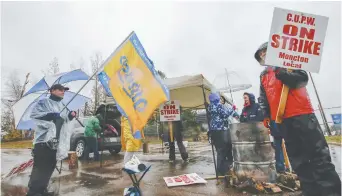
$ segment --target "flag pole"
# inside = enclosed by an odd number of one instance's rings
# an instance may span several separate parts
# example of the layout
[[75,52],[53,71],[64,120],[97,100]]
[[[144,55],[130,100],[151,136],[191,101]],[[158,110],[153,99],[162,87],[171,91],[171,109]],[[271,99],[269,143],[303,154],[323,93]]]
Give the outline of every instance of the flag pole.
[[75,94],[70,100],[64,107],[61,111],[60,113],[64,111],[66,108],[75,98],[80,92],[99,71],[100,70],[108,63],[117,52],[117,51],[121,49],[124,44],[129,38],[130,37],[134,34],[134,31],[132,31],[126,38],[115,50],[106,60],[106,61],[103,62],[101,66],[96,69],[96,70],[85,83]]

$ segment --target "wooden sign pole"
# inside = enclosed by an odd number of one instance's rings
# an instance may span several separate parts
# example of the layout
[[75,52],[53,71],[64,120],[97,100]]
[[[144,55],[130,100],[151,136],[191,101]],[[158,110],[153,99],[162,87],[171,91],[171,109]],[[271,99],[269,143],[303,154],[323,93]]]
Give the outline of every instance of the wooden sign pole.
[[[285,111],[286,104],[289,91],[289,87],[283,84],[282,91],[280,98],[280,100],[277,112],[276,121],[277,124],[281,124],[283,120],[283,116]],[[290,165],[289,159],[287,153],[284,139],[282,139],[282,148],[285,162],[285,166],[292,172],[292,169]],[[291,72],[291,70],[289,70],[287,71]]]
[[174,142],[174,138],[173,131],[172,121],[168,121],[169,133],[170,141],[173,142]]

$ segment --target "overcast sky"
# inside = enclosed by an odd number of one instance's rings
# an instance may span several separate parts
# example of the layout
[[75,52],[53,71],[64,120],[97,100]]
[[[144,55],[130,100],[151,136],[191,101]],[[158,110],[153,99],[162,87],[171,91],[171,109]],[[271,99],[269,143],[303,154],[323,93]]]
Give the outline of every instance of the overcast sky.
[[[1,2],[1,87],[11,72],[16,70],[21,78],[29,71],[32,75],[31,81],[36,81],[43,76],[41,70],[46,69],[49,63],[55,56],[59,60],[61,71],[69,71],[71,63],[78,65],[83,61],[88,67],[90,57],[96,52],[100,52],[104,59],[115,49],[132,30],[136,32],[150,58],[154,61],[156,68],[165,72],[168,77],[197,74],[203,74],[212,83],[217,75],[223,73],[225,67],[229,71],[234,71],[254,86],[246,91],[259,95],[259,75],[263,68],[258,65],[253,56],[256,49],[268,39],[274,6],[330,17],[325,40],[320,74],[313,74],[324,108],[341,106],[341,7],[340,2],[213,2],[206,2]],[[242,109],[242,91],[234,94],[234,100],[238,108]],[[319,105],[310,82],[308,88],[314,108]],[[327,114],[339,112],[338,110],[329,110]],[[233,83],[243,82],[235,78]]]

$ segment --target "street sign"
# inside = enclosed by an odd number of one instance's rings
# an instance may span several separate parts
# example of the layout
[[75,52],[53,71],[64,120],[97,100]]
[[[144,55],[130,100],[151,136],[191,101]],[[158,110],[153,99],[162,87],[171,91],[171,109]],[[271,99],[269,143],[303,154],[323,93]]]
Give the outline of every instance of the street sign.
[[160,121],[162,122],[179,121],[180,121],[180,103],[178,100],[174,100],[172,101],[166,102],[165,104],[161,105],[160,110],[159,108],[160,114]]
[[341,114],[331,114],[332,118],[334,124],[341,124]]
[[278,8],[274,9],[272,24],[267,49],[265,65],[269,65],[291,69],[299,69],[317,73],[319,72],[325,37],[328,23],[328,17],[316,15]]

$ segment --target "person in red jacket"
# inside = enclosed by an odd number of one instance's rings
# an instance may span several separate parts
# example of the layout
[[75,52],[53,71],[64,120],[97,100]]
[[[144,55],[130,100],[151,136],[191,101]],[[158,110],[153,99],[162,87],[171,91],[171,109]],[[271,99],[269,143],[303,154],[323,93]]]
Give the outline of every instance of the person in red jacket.
[[[305,86],[308,84],[308,75],[305,71],[299,70],[294,70],[290,72],[283,68],[279,68],[267,66],[261,74],[260,79],[260,95],[259,102],[264,114],[266,121],[275,121],[276,117],[283,84],[287,85],[290,89],[289,91],[282,123],[278,125],[284,138],[289,159],[292,167],[297,174],[299,178],[304,196],[330,196],[341,195],[341,181],[332,163],[329,148],[314,112],[310,99]],[[255,53],[256,60],[262,65],[264,65],[264,60],[266,55],[267,43],[263,43]],[[267,122],[265,124],[270,124]]]

